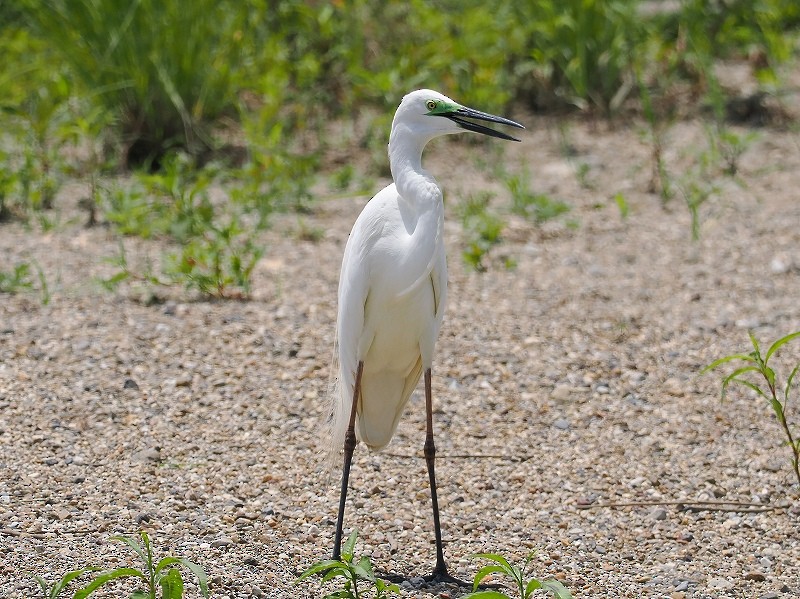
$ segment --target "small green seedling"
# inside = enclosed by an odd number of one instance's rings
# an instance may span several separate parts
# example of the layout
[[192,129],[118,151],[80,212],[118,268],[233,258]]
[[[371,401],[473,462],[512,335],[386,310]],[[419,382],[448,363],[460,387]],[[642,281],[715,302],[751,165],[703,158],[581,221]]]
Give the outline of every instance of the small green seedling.
[[[786,416],[790,390],[800,367],[800,363],[794,366],[790,373],[782,390],[777,385],[775,371],[767,364],[778,349],[790,341],[800,336],[800,330],[778,339],[771,345],[763,357],[754,334],[749,333],[754,350],[748,354],[734,354],[719,359],[706,366],[701,372],[706,372],[732,361],[744,361],[747,365],[739,367],[722,379],[722,398],[724,399],[728,386],[732,383],[738,383],[751,389],[769,402],[786,436],[792,452],[792,466],[797,479],[800,485],[800,438],[796,439],[792,433],[792,428],[788,422]],[[751,372],[761,376],[766,383],[766,392],[761,386],[741,377]],[[778,398],[782,394],[784,400]]]
[[514,585],[518,592],[515,596],[521,599],[529,599],[535,590],[545,590],[552,594],[555,599],[572,599],[570,592],[558,581],[553,579],[541,580],[534,578],[527,579],[529,566],[535,554],[531,553],[526,557],[522,568],[511,565],[506,558],[498,554],[482,553],[471,557],[478,559],[484,559],[494,562],[484,566],[475,574],[472,594],[465,595],[462,599],[512,599],[511,596],[496,590],[477,590],[481,582],[487,577],[496,573],[503,574],[513,579]]
[[57,599],[71,582],[86,573],[97,570],[99,568],[86,568],[67,572],[62,578],[51,585],[44,579],[37,575],[31,575],[37,582],[41,590],[41,596],[45,599]]
[[144,584],[144,589],[136,589],[128,599],[179,599],[183,598],[184,584],[181,572],[173,566],[180,565],[188,569],[196,576],[201,593],[204,598],[209,598],[207,578],[202,567],[184,558],[169,556],[155,562],[149,537],[146,532],[140,531],[142,545],[134,538],[120,535],[111,538],[127,544],[136,554],[144,565],[144,570],[127,567],[123,567],[99,573],[89,585],[75,593],[74,599],[84,599],[96,590],[114,580],[124,578],[139,578]]
[[24,290],[31,290],[34,284],[30,278],[30,265],[26,263],[20,263],[14,267],[13,271],[9,272],[0,271],[0,293],[5,293],[14,294]]
[[[354,550],[358,531],[354,529],[342,547],[340,560],[328,559],[315,563],[302,573],[296,580],[296,584],[314,575],[321,575],[323,583],[338,578],[343,578],[343,586],[328,594],[322,599],[358,599],[365,598],[367,590],[372,586],[375,592],[374,599],[385,599],[390,594],[399,594],[401,589],[395,584],[389,584],[375,576],[371,562],[367,556],[355,557]],[[363,582],[362,588],[359,588],[359,582]]]

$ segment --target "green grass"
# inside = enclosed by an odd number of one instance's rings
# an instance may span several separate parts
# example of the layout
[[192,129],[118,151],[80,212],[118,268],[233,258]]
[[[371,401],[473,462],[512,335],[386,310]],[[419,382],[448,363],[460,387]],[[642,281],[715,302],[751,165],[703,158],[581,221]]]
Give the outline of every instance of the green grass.
[[[725,376],[722,380],[722,388],[721,395],[724,400],[729,385],[734,384],[748,388],[769,403],[785,437],[792,454],[791,464],[799,486],[800,484],[800,433],[797,429],[798,423],[790,422],[787,416],[790,395],[796,376],[800,370],[800,363],[794,366],[785,380],[785,385],[779,385],[777,373],[769,364],[770,358],[774,356],[778,349],[800,336],[800,331],[785,336],[777,340],[762,354],[759,343],[753,333],[749,334],[753,351],[747,354],[742,353],[732,354],[716,360],[704,368],[701,372],[706,372],[727,364],[736,362],[743,363]],[[754,382],[747,376],[755,376],[759,382]]]

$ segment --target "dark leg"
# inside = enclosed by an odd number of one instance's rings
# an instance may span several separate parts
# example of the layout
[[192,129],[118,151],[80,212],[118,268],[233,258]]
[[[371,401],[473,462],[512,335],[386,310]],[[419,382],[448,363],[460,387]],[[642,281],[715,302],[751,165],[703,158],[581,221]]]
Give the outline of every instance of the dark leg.
[[340,498],[334,544],[333,555],[333,559],[338,560],[341,558],[341,542],[343,530],[343,522],[348,485],[351,462],[353,453],[357,442],[354,427],[357,405],[360,394],[361,379],[363,368],[363,362],[359,362],[357,370],[350,416],[349,422],[345,437],[344,450],[344,461],[340,494]]
[[424,447],[424,454],[429,476],[432,503],[436,549],[436,565],[431,576],[425,577],[426,581],[434,583],[448,583],[471,587],[471,584],[451,576],[448,572],[443,553],[443,546],[439,512],[437,488],[435,474],[435,447],[433,431],[431,377],[431,369],[426,369],[424,378],[426,401],[426,410],[427,426],[426,439]]

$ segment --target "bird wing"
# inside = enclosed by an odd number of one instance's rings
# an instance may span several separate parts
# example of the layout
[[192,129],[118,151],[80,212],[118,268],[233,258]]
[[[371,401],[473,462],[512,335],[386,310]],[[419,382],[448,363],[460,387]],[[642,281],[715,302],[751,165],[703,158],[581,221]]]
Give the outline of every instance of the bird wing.
[[370,343],[364,336],[365,311],[369,296],[370,264],[368,257],[373,247],[382,236],[385,223],[377,217],[376,210],[369,210],[370,204],[380,200],[380,194],[389,192],[391,185],[374,197],[356,220],[346,244],[339,281],[337,329],[338,380],[331,398],[332,408],[330,439],[332,452],[338,451],[343,445],[351,408],[360,345]]

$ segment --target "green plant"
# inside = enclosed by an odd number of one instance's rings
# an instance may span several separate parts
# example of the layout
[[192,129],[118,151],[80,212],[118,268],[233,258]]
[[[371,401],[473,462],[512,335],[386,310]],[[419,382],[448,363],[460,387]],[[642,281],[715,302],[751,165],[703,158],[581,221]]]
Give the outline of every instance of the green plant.
[[241,46],[246,33],[245,13],[239,3],[202,1],[188,3],[141,0],[130,3],[122,10],[116,0],[57,0],[43,4],[34,0],[24,0],[21,5],[51,49],[58,54],[86,90],[103,90],[96,97],[118,118],[127,147],[127,160],[132,163],[149,163],[173,147],[182,147],[195,154],[210,146],[209,123],[235,106],[233,82],[235,67],[240,64]]
[[30,265],[27,263],[20,263],[15,266],[11,272],[6,272],[0,271],[0,293],[7,293],[12,294],[17,293],[23,290],[29,290],[33,288],[33,283],[30,277]]
[[525,559],[521,568],[513,565],[504,557],[498,554],[484,553],[471,556],[477,559],[484,559],[493,562],[479,569],[474,578],[473,591],[461,599],[511,599],[511,596],[499,591],[491,589],[477,591],[481,582],[487,577],[494,574],[504,574],[512,579],[519,599],[529,599],[536,590],[544,590],[549,592],[557,599],[572,599],[572,595],[559,581],[552,579],[543,581],[535,578],[529,578],[529,567],[533,559],[534,553],[529,554]]
[[[729,384],[736,383],[742,385],[754,391],[768,401],[781,427],[785,434],[792,453],[792,466],[799,485],[800,483],[800,438],[796,439],[792,431],[793,426],[787,419],[787,409],[790,393],[795,377],[800,369],[800,363],[794,366],[789,375],[783,388],[779,389],[776,373],[769,365],[769,361],[779,348],[794,339],[800,337],[800,331],[785,336],[777,340],[767,349],[766,354],[762,355],[758,342],[753,333],[749,333],[753,351],[748,354],[733,354],[716,360],[704,368],[701,372],[705,373],[727,363],[738,361],[744,361],[746,365],[735,369],[722,379],[722,396],[724,400]],[[766,391],[759,385],[741,376],[754,373],[762,378],[766,384]],[[778,395],[783,395],[782,401]]]
[[618,208],[622,219],[625,220],[628,218],[630,211],[630,207],[628,202],[625,196],[620,192],[614,195],[614,201]]
[[[295,584],[315,575],[321,576],[323,583],[338,578],[342,579],[342,586],[336,590],[325,595],[323,599],[356,599],[365,598],[370,587],[374,587],[374,599],[384,599],[391,594],[400,594],[398,585],[387,583],[375,575],[371,562],[367,556],[355,557],[354,550],[358,532],[354,530],[343,545],[340,560],[328,559],[315,563],[307,569],[296,579]],[[360,589],[358,583],[363,583]]]
[[512,202],[511,209],[514,213],[539,223],[555,218],[569,211],[571,206],[560,200],[556,200],[545,194],[532,192],[529,187],[529,177],[525,174],[505,176],[504,183],[511,194]]
[[543,0],[538,2],[519,4],[522,22],[529,23],[527,52],[530,60],[528,66],[536,78],[543,82],[556,96],[582,109],[595,107],[606,113],[614,112],[620,106],[631,90],[631,74],[637,47],[644,35],[643,21],[637,13],[637,3],[629,0],[569,0],[565,1]]
[[680,191],[689,210],[691,219],[691,236],[693,241],[698,241],[701,233],[700,210],[701,206],[711,198],[714,194],[718,192],[718,186],[712,182],[710,182],[699,175],[694,176],[690,175],[685,182],[681,182],[676,185]]
[[470,195],[466,199],[459,207],[459,211],[462,225],[467,236],[467,248],[463,251],[462,255],[466,263],[476,271],[483,272],[487,269],[485,259],[492,248],[501,242],[501,235],[506,223],[500,217],[490,211],[488,206],[493,196],[489,191]]
[[197,579],[199,590],[203,597],[208,598],[209,593],[206,575],[202,567],[182,557],[167,556],[155,561],[150,539],[145,531],[140,531],[141,544],[134,538],[121,535],[112,537],[112,540],[118,540],[129,546],[143,563],[143,570],[129,567],[123,567],[99,573],[90,584],[75,593],[74,599],[84,599],[96,590],[117,579],[130,578],[138,579],[145,587],[134,591],[128,599],[181,599],[184,594],[184,582],[181,572],[176,566],[183,566],[193,573]]
[[96,571],[98,568],[86,568],[68,572],[59,580],[51,584],[41,577],[37,575],[31,575],[37,582],[41,590],[43,599],[57,599],[71,582],[88,572]]

